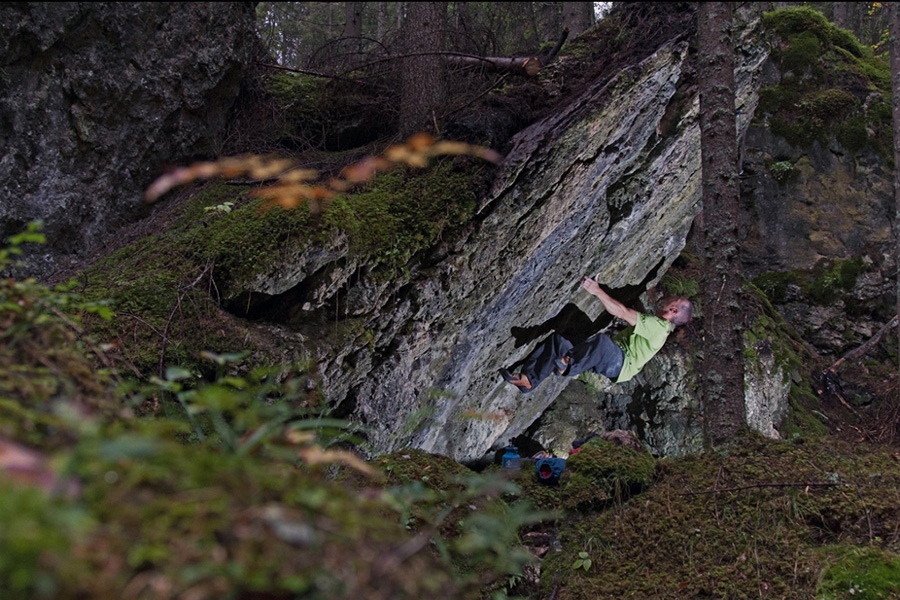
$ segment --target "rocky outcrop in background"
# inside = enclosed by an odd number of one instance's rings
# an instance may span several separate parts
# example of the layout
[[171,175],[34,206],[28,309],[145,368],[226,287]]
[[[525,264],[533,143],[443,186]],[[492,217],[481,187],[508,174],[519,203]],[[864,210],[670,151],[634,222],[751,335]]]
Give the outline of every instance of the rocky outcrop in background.
[[173,2],[75,3],[19,2],[0,5],[0,161],[0,240],[23,230],[26,222],[42,219],[49,242],[28,259],[30,274],[44,276],[71,265],[103,247],[106,238],[120,226],[142,215],[142,191],[164,167],[197,158],[215,156],[221,147],[228,115],[250,60],[255,38],[254,3],[177,3]]

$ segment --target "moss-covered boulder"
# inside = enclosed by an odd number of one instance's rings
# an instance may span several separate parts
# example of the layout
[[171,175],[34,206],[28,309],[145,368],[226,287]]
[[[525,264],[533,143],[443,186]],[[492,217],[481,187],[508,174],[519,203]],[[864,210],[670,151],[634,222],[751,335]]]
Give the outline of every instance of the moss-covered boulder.
[[620,503],[646,489],[651,483],[655,470],[655,459],[645,450],[638,450],[598,439],[593,439],[582,445],[577,453],[569,457],[567,461],[568,478],[566,482],[562,501],[565,508],[572,509],[603,506],[610,503]]

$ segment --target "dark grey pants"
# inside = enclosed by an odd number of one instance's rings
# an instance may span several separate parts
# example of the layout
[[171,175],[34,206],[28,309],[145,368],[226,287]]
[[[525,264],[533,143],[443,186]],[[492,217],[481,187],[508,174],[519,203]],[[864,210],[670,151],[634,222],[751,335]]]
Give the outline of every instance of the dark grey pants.
[[517,371],[526,375],[532,385],[532,391],[541,382],[553,373],[557,360],[567,355],[571,359],[569,368],[565,375],[572,377],[588,371],[603,375],[610,379],[615,379],[620,373],[624,359],[624,351],[606,334],[598,334],[576,345],[558,333],[553,333],[536,347],[524,360],[519,368],[511,368],[510,371]]

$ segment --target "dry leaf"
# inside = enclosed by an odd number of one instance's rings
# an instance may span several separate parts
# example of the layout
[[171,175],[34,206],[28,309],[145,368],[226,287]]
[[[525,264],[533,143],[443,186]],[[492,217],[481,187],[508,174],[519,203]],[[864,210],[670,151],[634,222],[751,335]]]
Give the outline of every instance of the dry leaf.
[[298,451],[299,456],[309,465],[328,464],[339,463],[354,469],[362,473],[372,477],[379,477],[380,473],[354,454],[350,452],[341,450],[324,450],[317,446],[309,446]]

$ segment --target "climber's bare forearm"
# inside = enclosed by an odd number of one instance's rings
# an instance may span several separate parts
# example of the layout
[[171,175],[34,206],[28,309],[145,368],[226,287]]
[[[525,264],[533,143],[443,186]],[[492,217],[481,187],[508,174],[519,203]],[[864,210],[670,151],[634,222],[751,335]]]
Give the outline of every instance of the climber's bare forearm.
[[638,315],[637,311],[627,307],[607,294],[599,285],[596,281],[589,277],[585,276],[582,280],[581,287],[599,299],[606,311],[614,316],[623,320],[630,325],[636,325]]

